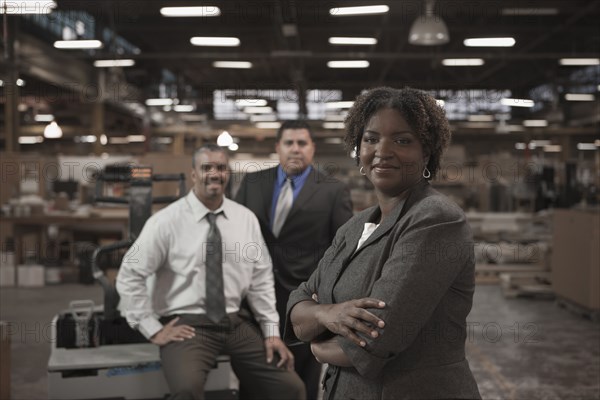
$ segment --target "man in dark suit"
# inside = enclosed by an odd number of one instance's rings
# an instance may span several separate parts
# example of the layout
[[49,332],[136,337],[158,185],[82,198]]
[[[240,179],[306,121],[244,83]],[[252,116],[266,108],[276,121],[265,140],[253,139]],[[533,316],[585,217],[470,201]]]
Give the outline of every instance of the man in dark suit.
[[[315,145],[310,127],[305,121],[287,121],[282,124],[277,133],[276,151],[279,156],[280,164],[276,167],[246,175],[234,200],[244,205],[256,214],[273,261],[275,280],[277,309],[281,317],[285,318],[287,301],[291,292],[310,277],[324,253],[329,246],[338,228],[352,217],[352,207],[348,190],[345,184],[316,170],[312,164],[315,151]],[[321,367],[312,354],[307,344],[290,347],[295,357],[295,369],[305,383],[308,399],[317,399],[319,380]],[[280,327],[284,326],[283,319]]]

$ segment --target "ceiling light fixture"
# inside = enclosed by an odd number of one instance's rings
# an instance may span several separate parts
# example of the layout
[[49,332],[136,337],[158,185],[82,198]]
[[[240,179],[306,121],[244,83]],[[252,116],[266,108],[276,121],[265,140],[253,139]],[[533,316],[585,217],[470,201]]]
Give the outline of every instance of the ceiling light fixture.
[[255,106],[251,107],[245,107],[243,110],[244,113],[251,114],[268,114],[273,113],[273,109],[271,107],[267,106]]
[[448,29],[441,17],[437,16],[433,13],[435,0],[425,0],[425,14],[420,16],[414,21],[409,33],[409,43],[413,45],[430,46],[447,44],[450,39]]
[[323,128],[326,129],[337,130],[341,129],[345,129],[345,126],[343,122],[324,122],[323,124]]
[[589,150],[591,151],[598,150],[598,147],[594,144],[596,143],[578,143],[577,145],[577,149],[580,150]]
[[501,104],[506,106],[517,107],[525,107],[530,108],[534,106],[534,104],[533,100],[527,99],[508,98],[505,98],[501,99]]
[[281,127],[281,123],[279,122],[258,122],[255,124],[257,128],[262,129],[278,129]]
[[61,138],[63,134],[62,130],[56,122],[57,121],[52,121],[45,127],[44,132],[44,137],[50,139],[54,139]]
[[525,127],[547,127],[548,125],[548,121],[546,120],[525,120],[524,119],[523,124]]
[[54,42],[54,47],[60,49],[98,49],[103,47],[103,43],[98,40],[59,40]]
[[361,37],[329,37],[329,43],[333,45],[373,45],[377,44],[377,38]]
[[11,15],[18,14],[22,15],[25,14],[49,14],[55,9],[57,5],[55,1],[51,0],[0,0],[0,15],[5,14]]
[[235,100],[235,104],[239,107],[260,106],[266,106],[268,102],[264,99],[237,99],[239,100]]
[[94,66],[100,68],[124,67],[130,67],[135,65],[135,61],[132,59],[116,59],[112,60],[98,60],[94,61]]
[[565,66],[585,66],[600,65],[600,58],[562,58],[559,60],[559,64]]
[[153,98],[145,100],[145,104],[148,106],[170,106],[174,104],[174,103],[173,99],[167,98]]
[[568,101],[593,101],[596,99],[595,98],[594,94],[584,94],[568,93],[566,94],[565,95],[565,99]]
[[26,82],[22,79],[20,79],[20,78],[16,80],[16,85],[20,87],[21,87],[25,86]]
[[226,131],[223,131],[217,138],[217,144],[222,147],[227,147],[234,143],[233,137]]
[[354,101],[337,101],[335,102],[330,102],[326,103],[326,109],[337,109],[350,108],[354,105]]
[[329,12],[331,16],[346,16],[359,15],[380,14],[389,12],[389,7],[386,5],[374,5],[372,6],[362,6],[346,7],[330,8]]
[[561,152],[562,150],[562,146],[560,145],[545,145],[547,146],[543,146],[544,153],[545,152],[554,153]]
[[34,120],[37,122],[50,122],[54,120],[54,115],[50,114],[38,114],[34,116]]
[[347,114],[345,115],[338,114],[335,114],[331,115],[326,115],[325,117],[325,121],[334,122],[340,122],[345,120]]
[[22,136],[18,138],[19,145],[20,144],[32,144],[41,143],[45,140],[42,136]]
[[441,63],[445,66],[451,66],[455,67],[466,66],[480,66],[484,65],[485,61],[483,59],[479,58],[459,58],[455,59],[443,59]]
[[165,17],[216,17],[221,15],[220,8],[215,6],[190,6],[188,7],[162,7],[160,10],[161,15]]
[[248,69],[252,68],[252,64],[251,62],[243,61],[215,61],[212,65],[216,68],[221,68],[242,69]]
[[370,64],[369,61],[365,60],[346,60],[342,61],[329,61],[326,65],[330,68],[368,68]]
[[176,112],[192,112],[195,110],[195,106],[193,105],[175,105],[172,109]]
[[127,140],[129,143],[144,142],[146,141],[146,136],[144,135],[128,135],[127,138]]
[[276,121],[277,119],[276,115],[270,114],[266,114],[262,115],[251,115],[250,117],[250,121],[253,122],[267,122]]
[[232,151],[237,151],[239,149],[239,145],[236,143],[231,143],[228,147],[229,150]]
[[516,42],[514,38],[510,37],[496,37],[492,38],[466,38],[463,42],[466,47],[513,47]]
[[190,40],[191,44],[195,46],[203,46],[226,47],[235,47],[240,46],[240,39],[236,37],[192,37]]

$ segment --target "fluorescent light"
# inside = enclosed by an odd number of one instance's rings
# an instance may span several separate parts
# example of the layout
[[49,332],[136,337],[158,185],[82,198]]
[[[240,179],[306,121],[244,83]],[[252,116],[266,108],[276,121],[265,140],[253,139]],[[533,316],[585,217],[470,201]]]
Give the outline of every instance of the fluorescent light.
[[464,45],[468,47],[511,47],[515,45],[515,39],[511,37],[496,37],[494,38],[468,38],[463,41]]
[[37,114],[34,118],[35,121],[38,122],[50,122],[54,120],[54,115],[50,114]]
[[146,136],[144,135],[129,135],[128,134],[127,139],[130,143],[137,142],[145,142],[146,140]]
[[233,47],[240,46],[240,39],[236,37],[192,37],[190,40],[191,44],[195,46],[212,46]]
[[248,114],[268,114],[273,113],[273,109],[271,107],[265,106],[263,107],[245,107],[243,111]]
[[168,106],[173,105],[173,99],[167,98],[153,98],[151,99],[147,99],[144,103],[148,106]]
[[578,143],[577,145],[577,149],[580,150],[596,150],[598,149],[595,143]]
[[54,42],[54,47],[60,49],[97,49],[103,47],[103,43],[98,40],[60,40]]
[[529,108],[534,106],[534,102],[532,100],[526,99],[507,98],[503,98],[502,100],[501,98],[501,104],[503,105],[515,107],[527,107]]
[[223,131],[217,138],[217,144],[222,147],[227,147],[234,143],[233,138],[227,131]]
[[55,1],[49,0],[0,0],[0,15],[5,14],[48,14],[52,12],[57,5]]
[[16,80],[16,85],[20,87],[26,86],[25,85],[26,82],[22,79],[21,80],[20,78]]
[[354,105],[354,101],[338,101],[336,102],[330,102],[326,103],[326,109],[337,109],[350,108]]
[[94,61],[94,66],[100,68],[123,67],[130,67],[134,65],[135,65],[135,61],[132,59],[116,59],[114,60],[98,60]]
[[127,137],[110,137],[109,139],[109,143],[112,144],[129,144],[129,141]]
[[108,143],[108,139],[106,135],[107,134],[102,134],[100,137],[100,142],[102,145],[106,145]]
[[[4,86],[4,81],[2,80],[0,80],[0,87]],[[599,87],[600,89],[600,86]]]
[[19,145],[20,144],[32,144],[41,143],[45,140],[42,136],[22,136],[18,138]]
[[175,112],[192,112],[195,110],[195,106],[193,105],[175,105],[173,108]]
[[243,69],[247,69],[252,68],[252,64],[251,62],[243,61],[215,61],[212,65],[216,68],[222,68]]
[[74,139],[78,139],[81,143],[94,143],[97,141],[97,137],[94,135],[82,135],[84,136],[79,136]]
[[372,6],[367,6],[345,7],[331,8],[329,11],[330,15],[335,16],[365,15],[368,14],[377,14],[386,13],[389,11],[389,7],[386,5],[376,5]]
[[262,115],[251,115],[250,117],[250,121],[255,122],[260,122],[275,121],[277,120],[277,116],[272,114],[266,114]]
[[279,122],[257,122],[256,125],[257,128],[262,129],[278,129],[281,127],[281,123]]
[[154,138],[154,142],[158,144],[170,144],[173,142],[173,138],[171,137],[156,137],[158,138]]
[[436,99],[436,102],[438,106],[443,108],[445,105],[445,101],[441,99]]
[[62,137],[63,133],[62,130],[55,121],[52,121],[45,127],[44,132],[44,137],[50,139],[50,138],[54,139]]
[[239,100],[235,100],[235,104],[239,107],[258,106],[266,106],[268,102],[264,99],[237,99]]
[[480,58],[466,58],[462,59],[459,58],[455,59],[443,59],[441,63],[445,66],[480,66],[485,64],[484,60]]
[[542,147],[546,146],[551,145],[551,141],[549,140],[531,140],[530,143],[532,145],[535,147]]
[[565,66],[581,66],[596,65],[600,65],[600,58],[563,58],[559,60],[559,64]]
[[377,44],[377,38],[361,37],[329,37],[329,43],[335,45],[373,45]]
[[524,143],[520,142],[516,143],[515,144],[515,149],[520,150],[525,150],[527,147],[528,146]]
[[239,145],[236,143],[231,143],[228,147],[229,150],[232,151],[237,151],[239,149]]
[[541,16],[558,15],[558,8],[503,8],[502,11],[502,15],[519,16]]
[[543,146],[544,153],[545,152],[561,152],[562,150],[562,146],[560,145],[545,145],[547,146]]
[[160,10],[161,15],[167,17],[213,17],[220,16],[221,14],[220,8],[215,6],[191,6],[187,7],[162,7]]
[[547,127],[548,125],[548,121],[546,120],[525,120],[524,119],[523,124],[525,127]]
[[596,99],[595,98],[594,94],[582,94],[568,93],[566,94],[565,95],[565,99],[568,101],[593,101]]
[[468,117],[468,121],[473,122],[490,122],[494,121],[494,116],[492,115],[469,115]]
[[368,68],[370,64],[369,61],[365,60],[346,60],[342,61],[329,61],[326,65],[330,68]]
[[323,124],[323,128],[326,129],[344,129],[345,127],[344,123],[342,122],[324,122]]
[[346,115],[339,114],[335,114],[333,115],[326,115],[325,117],[325,121],[336,122],[344,121],[346,117]]

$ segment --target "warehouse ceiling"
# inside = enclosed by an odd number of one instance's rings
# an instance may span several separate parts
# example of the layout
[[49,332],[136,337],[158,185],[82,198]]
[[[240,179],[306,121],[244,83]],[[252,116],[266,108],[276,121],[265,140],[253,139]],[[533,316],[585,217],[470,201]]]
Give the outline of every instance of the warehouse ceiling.
[[[211,121],[244,119],[230,110],[219,116],[217,93],[225,99],[256,97],[266,98],[275,109],[281,100],[298,104],[290,116],[311,116],[311,104],[336,100],[351,100],[365,88],[383,85],[398,87],[411,86],[429,90],[448,104],[467,95],[467,102],[488,97],[512,97],[536,100],[536,108],[524,110],[513,108],[511,118],[525,119],[531,116],[550,116],[567,125],[598,126],[598,118],[588,116],[597,114],[600,66],[565,66],[558,63],[561,58],[598,58],[600,54],[600,0],[440,0],[429,3],[436,18],[445,21],[450,39],[446,44],[428,46],[409,44],[409,33],[414,21],[425,12],[426,2],[417,0],[336,1],[266,0],[252,1],[56,0],[57,6],[44,24],[39,23],[42,16],[8,16],[8,35],[18,39],[13,63],[29,84],[20,90],[34,97],[41,89],[53,94],[52,87],[61,87],[47,107],[76,109],[63,91],[85,93],[86,85],[117,83],[118,88],[105,91],[104,98],[125,113],[136,114],[131,104],[144,104],[145,99],[161,97],[177,98],[180,103],[193,105],[196,114]],[[74,31],[77,37],[103,40],[104,46],[98,50],[59,50],[52,47],[53,43]],[[160,10],[166,6],[200,6],[208,6],[207,15],[219,7],[218,17],[163,17]],[[200,47],[191,45],[190,40],[194,36],[238,37],[241,45],[234,47]],[[379,4],[390,6],[388,13],[342,17],[334,8]],[[465,38],[513,37],[514,47],[466,47]],[[124,68],[99,69],[92,66],[96,59],[132,58],[136,65]],[[329,43],[329,37],[374,37],[376,45],[334,45]],[[335,69],[328,67],[328,61],[367,60],[369,68]],[[574,105],[565,99],[566,93],[587,93],[595,97],[596,102]],[[483,66],[445,66],[443,59],[481,58]],[[249,69],[214,68],[214,61],[240,61],[252,63]],[[474,108],[468,106],[453,119],[465,119],[469,113],[482,113],[486,107]],[[4,75],[9,67],[5,51],[0,70]],[[286,115],[279,107],[279,118]]]

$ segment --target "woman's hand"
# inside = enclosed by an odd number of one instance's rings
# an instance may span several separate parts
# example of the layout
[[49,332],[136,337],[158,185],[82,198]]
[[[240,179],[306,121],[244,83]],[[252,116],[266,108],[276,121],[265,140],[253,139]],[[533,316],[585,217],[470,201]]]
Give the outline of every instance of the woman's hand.
[[375,338],[380,335],[373,327],[384,328],[385,322],[366,310],[366,308],[385,308],[385,303],[377,299],[369,298],[363,298],[336,304],[320,305],[318,310],[315,315],[319,323],[335,334],[345,337],[363,348],[367,343],[355,333],[359,332]]

